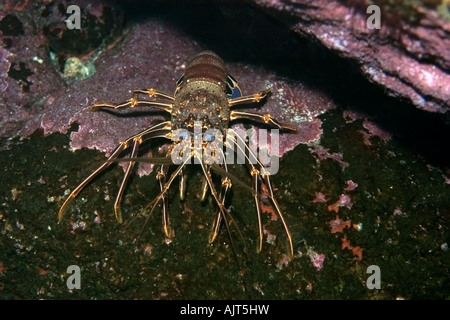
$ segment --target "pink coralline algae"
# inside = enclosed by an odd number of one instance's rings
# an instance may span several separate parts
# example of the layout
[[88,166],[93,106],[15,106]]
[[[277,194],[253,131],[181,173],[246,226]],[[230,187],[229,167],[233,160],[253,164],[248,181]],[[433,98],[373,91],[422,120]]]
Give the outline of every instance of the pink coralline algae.
[[[325,0],[314,1],[313,6],[309,0],[280,0],[276,1],[258,0],[249,0],[281,21],[285,20],[293,31],[315,39],[331,50],[360,66],[360,70],[370,81],[383,86],[388,94],[408,100],[418,108],[427,111],[445,113],[450,107],[450,37],[450,22],[437,14],[435,10],[421,4],[416,6],[417,21],[406,15],[402,17],[399,13],[403,3],[396,6],[387,5],[379,6],[381,13],[380,28],[368,28],[367,23],[369,16],[366,12],[370,2],[359,1]],[[408,3],[403,6],[413,6]],[[291,18],[282,19],[287,16]]]
[[314,154],[317,158],[318,162],[327,159],[331,159],[337,162],[341,165],[342,168],[346,168],[349,164],[343,160],[343,156],[341,153],[331,152],[326,148],[320,145],[314,145],[309,148],[312,154]]
[[357,112],[345,110],[343,115],[346,120],[350,122],[357,120],[362,120],[363,122],[362,124],[365,130],[358,131],[363,135],[364,145],[368,146],[372,146],[371,137],[377,137],[384,142],[386,142],[390,140],[392,136],[390,133],[384,130],[378,125],[368,119],[367,119],[366,115]]
[[351,180],[346,181],[347,185],[345,189],[343,190],[348,191],[354,191],[358,186],[358,184]]
[[362,253],[363,249],[361,247],[357,246],[353,246],[347,238],[345,235],[341,240],[342,242],[341,248],[350,250],[356,257],[357,259],[357,261],[361,261],[362,259],[363,254]]
[[383,130],[378,126],[372,122],[364,119],[363,123],[363,127],[368,131],[359,131],[363,134],[364,138],[364,143],[366,146],[370,146],[372,144],[370,140],[371,137],[376,136],[378,137],[385,142],[391,139],[391,135],[387,132]]
[[351,208],[353,204],[350,196],[345,194],[341,194],[338,201],[328,206],[328,211],[335,211],[336,213],[338,212],[340,207],[345,207],[349,209],[351,209]]
[[319,270],[321,270],[323,268],[323,264],[325,260],[325,255],[323,254],[318,254],[314,257],[315,258],[311,257],[311,261],[315,267]]
[[328,199],[330,198],[326,198],[325,194],[324,194],[321,192],[315,192],[315,198],[311,201],[314,203],[324,203],[330,200]]
[[339,233],[343,232],[344,228],[350,228],[351,226],[351,220],[349,220],[345,221],[339,218],[339,216],[335,216],[337,217],[329,222],[329,223],[331,227],[331,233]]
[[324,262],[326,257],[324,254],[320,254],[309,248],[307,252],[307,255],[315,268],[320,271],[323,267]]
[[[82,59],[95,49],[91,37],[96,37],[97,43],[108,43],[108,34],[119,31],[122,26],[111,24],[106,24],[105,21],[116,21],[105,16],[116,11],[107,2],[99,0],[94,4],[84,0],[77,0],[76,4],[82,7],[82,19],[97,30],[89,33],[89,27],[71,33],[64,22],[65,12],[60,9],[72,4],[62,0],[57,3],[22,1],[19,6],[13,1],[6,1],[0,12],[0,32],[2,36],[2,46],[0,50],[0,138],[10,138],[16,136],[26,137],[38,126],[32,121],[39,121],[47,112],[53,112],[49,106],[62,109],[66,108],[61,97],[66,96],[72,91],[70,87],[70,79],[65,79],[61,72],[65,60],[72,55]],[[74,91],[77,95],[84,96],[89,90],[83,93]],[[58,63],[62,64],[55,67]]]
[[271,220],[276,221],[278,220],[278,216],[276,212],[272,207],[267,205],[262,202],[260,204],[262,212],[270,214],[271,218]]

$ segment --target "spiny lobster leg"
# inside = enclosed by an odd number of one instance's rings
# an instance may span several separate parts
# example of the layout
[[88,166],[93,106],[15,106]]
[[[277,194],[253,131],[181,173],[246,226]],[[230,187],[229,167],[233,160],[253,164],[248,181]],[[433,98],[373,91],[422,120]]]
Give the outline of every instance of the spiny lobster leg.
[[100,108],[110,108],[117,109],[130,107],[132,108],[137,106],[141,106],[154,107],[161,109],[170,113],[172,110],[172,104],[153,101],[143,100],[139,99],[139,94],[145,94],[152,98],[157,97],[164,98],[171,101],[174,101],[174,97],[160,91],[159,91],[152,88],[148,89],[144,89],[134,90],[132,98],[128,100],[121,103],[114,104],[110,103],[97,103],[92,106],[90,110],[96,110]]
[[[230,241],[232,241],[231,233],[229,226],[229,223],[227,217],[227,211],[223,203],[223,199],[218,195],[213,183],[210,171],[210,166],[205,164],[201,161],[201,166],[208,185],[212,196],[213,196],[218,207],[219,213],[224,221],[227,229],[227,231],[230,237]],[[212,234],[210,237],[210,243],[217,237]],[[214,226],[212,231],[217,231],[218,227],[219,226]],[[233,242],[232,242],[233,250],[235,254],[235,250]],[[218,220],[218,218],[215,219]]]
[[107,160],[93,172],[73,190],[67,198],[61,207],[58,213],[58,222],[60,222],[67,208],[70,203],[79,193],[79,192],[83,190],[85,186],[99,174],[112,164],[115,159],[121,154],[123,150],[127,149],[129,145],[128,145],[127,141],[123,141],[119,145]]
[[183,201],[185,200],[186,186],[186,179],[187,179],[185,170],[183,168],[180,173],[179,188],[180,200]]
[[270,181],[270,176],[267,174],[262,174],[261,177],[266,188],[269,192],[269,199],[272,204],[275,208],[278,216],[279,216],[283,226],[289,245],[289,254],[290,258],[292,258],[294,253],[293,254],[293,250],[292,237],[286,222],[284,216],[281,211],[275,197],[274,197],[272,185]]
[[[231,181],[228,177],[224,176],[223,178],[222,176],[221,186],[221,190],[219,196],[219,198],[223,206],[225,205],[227,195],[231,189],[232,185]],[[220,211],[220,208],[218,208],[215,219],[213,223],[213,225],[209,241],[211,243],[215,240],[219,232],[220,227],[222,219],[222,215]],[[224,163],[218,166],[223,169],[227,173],[228,173],[228,169],[225,160]],[[220,151],[223,153],[222,149]]]
[[[236,147],[245,155],[247,162],[251,168],[250,171],[253,181],[253,186],[252,186],[255,203],[257,210],[258,228],[259,238],[257,251],[260,252],[262,248],[263,229],[261,219],[261,210],[260,187],[259,180],[260,178],[269,192],[268,197],[282,223],[289,245],[289,257],[293,258],[293,246],[291,234],[284,217],[274,196],[270,179],[268,174],[261,175],[261,170],[264,166],[257,158],[239,135],[234,135],[233,139]],[[257,159],[256,165],[252,164],[249,158]],[[241,145],[244,146],[245,150],[241,150]],[[241,143],[236,143],[238,139]]]
[[[159,201],[166,201],[167,197],[167,193],[169,189],[175,178],[179,175],[186,164],[190,161],[190,157],[186,157],[183,163],[180,164],[171,175],[168,180],[163,183],[160,183],[161,190],[157,197],[148,204],[142,211],[143,212],[150,208],[148,215],[150,218]],[[163,214],[163,230],[165,234],[168,238],[171,238],[173,231],[171,231],[170,223],[169,219],[168,210],[166,210],[166,215]],[[146,221],[143,227],[145,227]],[[164,203],[163,206],[164,208]]]
[[[162,199],[162,218],[163,230],[166,236],[166,237],[171,238],[175,235],[173,231],[170,227],[169,212],[169,208],[168,199],[164,192],[161,201]],[[162,164],[157,174],[157,178],[159,182],[161,193],[163,192],[165,183],[166,183],[166,177],[168,170],[170,166],[168,165]]]
[[142,94],[147,95],[152,98],[161,97],[159,98],[164,98],[168,100],[174,101],[175,99],[173,95],[170,95],[160,91],[153,88],[148,88],[150,89],[138,89],[133,91],[133,97],[136,98],[137,98],[139,94]]
[[[135,161],[129,161],[128,166],[124,176],[114,203],[114,208],[116,220],[120,223],[122,223],[123,219],[122,218],[122,214],[120,206],[121,201],[125,188],[130,176],[135,163]],[[137,155],[139,149],[139,145],[143,142],[141,137],[135,137],[133,140],[133,148],[131,154],[131,158],[135,158]]]
[[204,201],[206,198],[207,192],[209,188],[207,179],[205,178],[207,177],[203,177],[202,180],[201,190],[200,201]]
[[[74,189],[65,201],[61,207],[58,213],[58,221],[61,221],[66,210],[68,206],[71,202],[84,188],[88,184],[96,177],[113,163],[123,151],[130,147],[131,143],[136,139],[140,137],[144,141],[148,139],[159,137],[166,137],[170,133],[171,123],[170,121],[165,121],[143,131],[138,134],[131,137],[126,140],[121,142],[119,145],[113,152],[108,159],[93,172]],[[116,212],[116,218],[120,217],[120,213],[118,217]]]
[[280,129],[287,130],[294,132],[297,132],[297,129],[294,127],[282,124],[275,119],[269,114],[261,114],[249,112],[247,112],[231,111],[230,116],[230,121],[238,119],[249,119],[268,124]]
[[[261,252],[262,248],[263,238],[263,228],[261,216],[260,199],[260,195],[259,180],[258,178],[259,172],[249,159],[257,159],[253,152],[247,146],[239,135],[233,135],[233,141],[236,147],[240,149],[241,154],[244,154],[246,158],[246,162],[250,167],[250,172],[252,179],[252,191],[257,213],[258,231],[258,238],[257,253]],[[245,150],[241,150],[241,146],[244,146]],[[241,142],[241,144],[237,143],[238,138]]]
[[263,237],[263,227],[261,218],[260,197],[260,191],[259,180],[258,178],[259,172],[256,168],[252,166],[252,168],[250,172],[252,179],[253,196],[256,208],[257,213],[258,231],[258,244],[257,251],[258,253],[262,251]]
[[248,104],[257,103],[268,96],[270,94],[271,90],[272,89],[266,89],[262,91],[261,92],[250,95],[242,96],[231,99],[228,99],[229,105],[231,107],[242,104]]

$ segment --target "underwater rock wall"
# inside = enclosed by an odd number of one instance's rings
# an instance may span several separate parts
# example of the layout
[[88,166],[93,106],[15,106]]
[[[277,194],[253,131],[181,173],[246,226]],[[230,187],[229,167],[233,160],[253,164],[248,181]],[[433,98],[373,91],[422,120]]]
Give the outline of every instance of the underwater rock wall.
[[[388,1],[362,1],[322,0],[317,1],[301,0],[249,0],[255,5],[277,18],[289,28],[300,35],[318,41],[331,50],[338,52],[340,56],[355,62],[365,76],[373,82],[384,87],[391,96],[408,100],[418,108],[428,111],[446,113],[450,108],[450,21],[439,15],[437,11],[422,5],[408,5],[399,0],[396,6]],[[380,23],[377,28],[372,20],[378,9]],[[443,1],[440,10],[449,12],[448,2]],[[375,9],[368,8],[375,3]],[[373,24],[374,29],[368,28]]]

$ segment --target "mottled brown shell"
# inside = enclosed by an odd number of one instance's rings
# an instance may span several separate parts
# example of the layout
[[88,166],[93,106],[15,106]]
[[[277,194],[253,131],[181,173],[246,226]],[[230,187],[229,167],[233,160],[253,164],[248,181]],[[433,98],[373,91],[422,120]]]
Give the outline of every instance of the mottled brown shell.
[[211,128],[225,131],[228,127],[230,112],[226,90],[227,73],[224,62],[215,54],[209,51],[205,51],[194,56],[188,63],[183,77],[179,80],[178,87],[175,93],[175,99],[172,110],[172,116],[171,121],[174,129],[183,128],[193,131],[195,121],[201,121],[201,125],[203,130]]
[[211,51],[205,51],[198,54],[191,58],[186,67],[184,77],[184,81],[188,82],[189,81],[204,80],[215,83],[222,87],[225,92],[226,81],[227,79],[227,73],[225,65],[221,58]]

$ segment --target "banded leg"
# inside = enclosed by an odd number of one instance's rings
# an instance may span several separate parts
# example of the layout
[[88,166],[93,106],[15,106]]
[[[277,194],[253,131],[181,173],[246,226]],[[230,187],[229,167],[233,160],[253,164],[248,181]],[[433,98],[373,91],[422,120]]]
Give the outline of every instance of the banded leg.
[[171,125],[170,121],[166,121],[158,124],[152,127],[145,130],[138,134],[133,136],[122,142],[119,145],[113,152],[108,159],[78,185],[71,193],[65,201],[61,207],[58,213],[58,222],[60,222],[68,206],[75,197],[96,177],[113,163],[123,151],[130,147],[131,144],[136,138],[141,137],[143,141],[153,138],[160,137],[166,137],[170,132]]
[[[223,178],[222,176],[221,186],[221,190],[219,195],[219,199],[220,199],[223,206],[225,205],[226,199],[229,192],[231,190],[232,184],[231,180],[226,176],[224,176]],[[217,211],[215,219],[213,223],[213,225],[209,241],[211,243],[215,240],[219,232],[220,227],[222,220],[222,216],[219,208]],[[227,174],[228,170],[226,162],[224,160],[223,164],[219,165]],[[219,151],[223,153],[223,149],[219,149],[221,150]],[[224,157],[221,158],[224,159]]]
[[[135,164],[135,161],[129,161],[128,165],[117,195],[114,204],[114,208],[116,220],[120,223],[122,223],[123,219],[122,218],[122,214],[120,206],[121,200],[127,183],[131,174],[133,168]],[[139,148],[139,147],[142,142],[142,138],[140,137],[137,137],[133,138],[133,148],[131,154],[131,158],[135,158],[137,155]]]
[[[213,228],[213,232],[217,232],[221,221],[223,219],[225,225],[230,239],[233,252],[237,261],[238,261],[237,256],[230,228],[229,223],[227,216],[228,213],[224,205],[224,197],[221,198],[217,193],[216,189],[213,183],[210,171],[210,165],[206,165],[201,161],[200,163],[210,191],[218,207],[219,215],[220,213],[221,218],[216,217],[215,224]],[[213,236],[212,234],[210,237],[210,243],[215,239],[217,235],[211,240]]]
[[181,169],[180,175],[179,186],[179,190],[180,200],[183,201],[185,200],[186,186],[186,178],[187,180],[186,174],[184,168],[182,171]]
[[258,93],[252,94],[254,95],[240,96],[232,99],[228,99],[229,105],[229,107],[231,107],[242,104],[248,104],[257,103],[268,96],[270,94],[271,90],[272,89],[266,89]]
[[139,99],[139,95],[143,94],[147,95],[152,98],[158,97],[166,99],[174,102],[174,97],[172,96],[152,88],[149,89],[142,89],[134,90],[132,96],[129,100],[119,103],[115,104],[111,103],[98,103],[94,104],[91,108],[92,110],[96,110],[100,108],[111,108],[116,109],[139,106],[143,106],[154,107],[161,109],[170,113],[172,109],[172,104],[153,101],[143,100]]
[[290,258],[292,258],[294,253],[293,250],[292,237],[289,229],[286,222],[283,214],[282,214],[277,201],[276,200],[273,193],[272,185],[270,181],[270,177],[267,173],[266,175],[261,175],[261,177],[265,186],[269,192],[269,199],[272,204],[275,208],[278,215],[279,216],[283,226],[289,245],[289,254]]
[[[171,175],[169,179],[162,184],[161,190],[157,197],[148,204],[142,211],[143,212],[149,209],[148,217],[150,217],[155,209],[157,204],[161,201],[165,201],[167,193],[171,185],[176,177],[180,175],[181,172],[184,167],[191,159],[190,157],[186,157],[183,163],[180,164]],[[169,223],[168,209],[166,212],[167,215],[163,218],[163,230],[166,235],[170,238],[171,230]],[[142,227],[142,229],[144,228],[148,220],[148,218]]]
[[283,130],[288,130],[293,132],[297,132],[297,129],[294,127],[282,124],[275,119],[269,114],[261,114],[249,112],[231,111],[230,116],[230,121],[232,121],[238,119],[249,119],[268,124]]
[[[174,234],[174,233],[170,226],[169,213],[169,208],[168,199],[164,192],[161,200],[162,202],[162,219],[163,229],[164,233],[167,238],[173,238]],[[165,183],[166,183],[166,176],[170,165],[166,165],[162,164],[157,174],[157,178],[159,182],[161,193],[163,192]],[[169,151],[168,155],[171,152]]]
[[150,89],[138,89],[133,91],[133,98],[137,99],[138,95],[142,94],[147,95],[152,98],[154,98],[158,97],[173,101],[175,100],[174,96],[172,95],[167,94],[161,91],[157,90],[153,88],[148,88]]
[[98,175],[111,165],[114,161],[122,152],[124,150],[128,148],[127,141],[123,141],[125,142],[121,142],[108,159],[100,166],[93,172],[73,190],[60,208],[58,215],[58,222],[61,221],[66,210],[71,201],[84,189],[84,187]]
[[203,202],[206,198],[207,192],[209,188],[208,182],[205,176],[204,178],[203,176],[202,180],[201,193],[200,197],[200,201],[202,201]]
[[263,226],[262,224],[260,202],[261,201],[260,197],[259,176],[259,170],[252,166],[252,168],[250,172],[252,179],[253,196],[256,208],[257,213],[258,231],[258,242],[257,251],[259,254],[262,250],[263,238],[264,233],[263,232]]
[[[235,146],[245,155],[247,162],[251,169],[250,170],[253,180],[253,189],[255,204],[257,209],[258,229],[259,236],[258,247],[258,252],[260,252],[262,248],[263,229],[261,219],[260,188],[259,183],[259,179],[262,179],[264,185],[269,192],[268,197],[271,203],[274,207],[278,216],[279,216],[281,221],[288,241],[289,247],[289,257],[292,258],[293,256],[293,249],[292,238],[291,234],[284,217],[274,196],[270,179],[268,174],[262,175],[261,174],[259,169],[264,168],[263,164],[259,161],[253,153],[252,158],[257,160],[256,166],[250,160],[250,155],[252,152],[248,146],[244,142],[242,138],[238,135],[234,135],[233,138]],[[245,150],[241,150],[241,146],[244,146]],[[240,143],[237,142],[238,139]]]
[[[263,229],[261,217],[260,200],[258,178],[259,171],[256,168],[252,163],[254,159],[257,159],[253,153],[242,138],[238,135],[232,135],[232,138],[228,139],[229,143],[233,143],[239,153],[244,155],[246,159],[246,163],[250,168],[250,172],[252,179],[252,192],[255,204],[257,213],[258,231],[258,238],[257,253],[261,252],[262,248],[263,236]],[[239,144],[237,140],[239,140]]]

